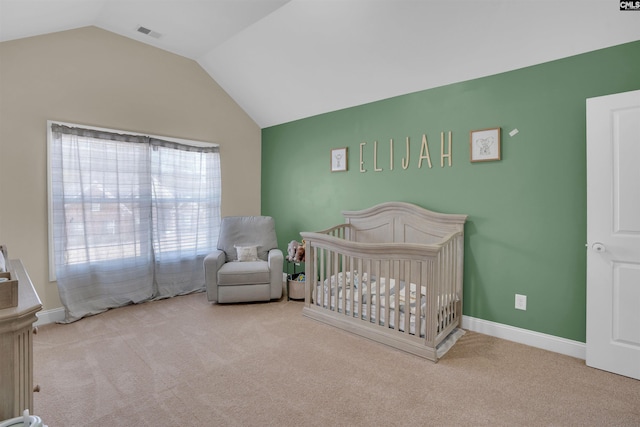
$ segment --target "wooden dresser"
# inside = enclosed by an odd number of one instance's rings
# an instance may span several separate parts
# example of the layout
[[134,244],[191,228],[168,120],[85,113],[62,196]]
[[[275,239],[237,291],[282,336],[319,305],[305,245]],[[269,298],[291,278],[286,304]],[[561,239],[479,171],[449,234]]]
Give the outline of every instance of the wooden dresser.
[[33,345],[32,336],[34,332],[33,325],[37,320],[36,313],[42,309],[42,304],[24,267],[20,260],[12,260],[7,262],[7,269],[18,278],[18,306],[0,309],[0,420],[10,419],[15,417],[22,416],[24,410],[29,409],[30,413],[34,413],[33,404]]

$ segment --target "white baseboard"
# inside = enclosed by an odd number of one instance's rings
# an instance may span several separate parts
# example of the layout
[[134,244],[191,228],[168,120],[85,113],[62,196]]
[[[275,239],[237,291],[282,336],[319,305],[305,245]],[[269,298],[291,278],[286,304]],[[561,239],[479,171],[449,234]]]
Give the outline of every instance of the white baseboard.
[[571,340],[537,332],[467,316],[463,316],[462,321],[462,328],[468,330],[523,344],[559,353],[581,359],[586,359],[586,344],[581,342]]
[[36,313],[38,319],[33,326],[42,326],[51,323],[53,323],[64,320],[65,316],[65,311],[63,307],[59,307],[54,309],[46,310]]

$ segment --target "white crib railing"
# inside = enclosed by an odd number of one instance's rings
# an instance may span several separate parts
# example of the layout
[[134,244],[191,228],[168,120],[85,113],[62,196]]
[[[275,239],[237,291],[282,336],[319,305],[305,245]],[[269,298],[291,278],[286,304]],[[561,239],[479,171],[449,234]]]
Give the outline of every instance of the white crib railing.
[[342,224],[317,233],[301,233],[305,243],[306,264],[305,305],[303,313],[308,316],[381,342],[433,360],[437,360],[436,348],[460,323],[462,312],[462,274],[463,232],[459,231],[449,235],[436,244],[390,243],[362,243],[348,240],[355,230],[350,224]]

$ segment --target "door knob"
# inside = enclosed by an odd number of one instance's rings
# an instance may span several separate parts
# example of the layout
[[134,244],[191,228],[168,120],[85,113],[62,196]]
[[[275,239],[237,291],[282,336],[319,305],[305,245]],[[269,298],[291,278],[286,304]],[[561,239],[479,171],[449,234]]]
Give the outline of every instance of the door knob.
[[597,242],[592,245],[592,249],[597,252],[601,253],[606,251],[606,248],[604,244]]

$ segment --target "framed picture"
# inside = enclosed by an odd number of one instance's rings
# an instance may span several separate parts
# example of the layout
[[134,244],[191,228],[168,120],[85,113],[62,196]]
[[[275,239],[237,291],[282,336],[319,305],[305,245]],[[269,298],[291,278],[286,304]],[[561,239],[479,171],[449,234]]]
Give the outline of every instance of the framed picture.
[[348,165],[347,161],[348,153],[348,147],[342,148],[331,149],[331,172],[347,171]]
[[470,131],[470,162],[476,162],[501,160],[501,148],[500,135],[501,127],[494,128],[479,130]]

